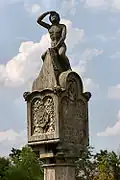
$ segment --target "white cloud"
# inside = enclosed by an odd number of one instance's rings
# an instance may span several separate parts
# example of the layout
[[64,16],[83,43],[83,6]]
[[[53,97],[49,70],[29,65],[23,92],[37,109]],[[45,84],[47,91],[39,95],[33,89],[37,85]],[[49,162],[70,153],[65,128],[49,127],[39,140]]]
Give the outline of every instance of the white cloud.
[[81,77],[82,75],[84,87],[84,91],[91,91],[89,92],[94,93],[94,91],[95,91],[99,88],[99,84],[95,83],[91,78],[86,78],[85,75],[87,70],[87,66],[88,62],[95,58],[96,57],[102,54],[103,52],[103,50],[93,49],[85,49],[83,53],[80,56],[79,54],[79,59],[77,63],[75,64],[73,64],[73,70],[79,74]]
[[79,61],[74,65],[73,66],[73,70],[77,72],[78,74],[82,75],[83,79],[84,87],[84,91],[90,91],[92,93],[99,88],[99,85],[96,83],[90,78],[86,78],[85,75],[85,74],[87,70],[87,66],[88,62],[95,58],[96,57],[102,54],[103,52],[103,50],[93,49],[85,49],[84,51],[79,58]]
[[7,140],[9,141],[13,141],[20,135],[11,129],[3,132],[0,132],[0,142]]
[[41,9],[39,5],[37,4],[33,4],[31,9],[32,13],[37,13],[41,11]]
[[[67,13],[69,13],[73,15],[76,13],[77,6],[79,5],[80,7],[81,3],[83,3],[85,7],[95,8],[99,8],[118,11],[120,10],[120,0],[79,0],[79,2],[76,0],[61,0],[61,5],[60,3],[59,8],[63,15]],[[36,13],[36,11],[37,9],[37,12],[41,12],[41,9],[39,5],[40,4],[33,4],[29,1],[23,0],[25,4],[26,10],[28,10],[28,12],[34,13],[34,9]],[[49,0],[49,7],[48,9],[52,8],[50,7],[52,3],[52,0]],[[43,5],[42,9],[46,9],[46,4],[44,4],[44,7]],[[32,10],[32,6],[34,7]],[[37,7],[38,5],[39,7]]]
[[65,13],[69,13],[73,15],[76,13],[77,3],[77,1],[75,0],[63,0],[61,4],[61,9],[63,16]]
[[[0,65],[0,85],[11,86],[21,86],[33,80],[39,72],[40,68],[42,64],[42,60],[40,60],[40,56],[50,45],[50,40],[48,32],[47,34],[43,35],[40,41],[41,42],[35,43],[31,41],[23,42],[20,47],[19,49],[19,53],[9,61],[8,62],[6,65]],[[65,20],[60,21],[63,22],[67,25],[68,29],[68,36],[67,40],[68,48],[72,50],[73,47],[81,41],[83,40],[84,36],[84,30],[82,29],[73,28],[72,23],[71,21],[63,19]]]
[[51,9],[56,9],[60,12],[61,12],[62,15],[64,15],[68,13],[72,15],[75,15],[77,6],[77,0],[61,0],[60,2],[56,0],[50,0],[44,1],[46,0],[41,0],[41,2],[37,4],[36,3],[35,5],[33,0],[23,0],[24,2],[24,6],[28,13],[29,12],[31,14],[35,14],[39,12],[39,13],[45,11],[49,11]]
[[80,58],[78,63],[73,67],[75,71],[79,73],[80,75],[82,73],[83,75],[86,71],[88,61],[92,60],[93,58],[98,56],[102,54],[103,54],[103,50],[99,50],[94,48],[95,49],[90,49],[89,48],[85,49],[85,50],[81,55],[79,58]]
[[98,34],[97,36],[96,34],[96,38],[103,42],[105,42],[110,39],[108,38],[102,34]]
[[3,156],[5,156],[9,154],[11,149],[12,149],[12,147],[16,148],[20,148],[27,144],[27,135],[26,130],[25,130],[18,132],[14,131],[13,129],[9,129],[9,130],[1,132],[0,133],[0,146],[4,147],[2,148],[4,149],[0,148],[0,154]]
[[36,14],[41,13],[42,9],[41,11],[41,8],[39,4],[33,4],[26,2],[24,2],[24,6],[25,10],[31,14]]
[[[117,38],[119,38],[118,35],[119,32],[117,31],[117,33],[115,33],[116,34],[111,36],[111,35],[98,34],[94,36],[97,40],[100,40],[101,42],[104,42],[104,43],[109,43],[109,42],[111,43],[110,41],[115,41]],[[110,58],[114,58],[114,55],[113,56],[110,56]],[[118,52],[118,53],[120,53]],[[116,55],[116,54],[115,54]],[[119,54],[118,55],[119,55]]]
[[118,9],[116,10],[120,10],[120,0],[113,0],[112,3],[112,7]]
[[113,127],[109,127],[109,126],[106,128],[104,132],[101,132],[97,133],[97,136],[104,136],[102,137],[107,136],[115,136],[120,135],[120,110],[119,110],[117,118],[118,120],[114,126]]
[[120,97],[120,84],[115,85],[117,86],[113,86],[108,89],[108,97],[111,99],[118,99],[119,101]]
[[27,140],[26,135],[26,131],[24,130],[25,131],[16,132],[12,129],[7,130],[2,132],[0,132],[0,143],[4,143],[3,144],[5,143],[6,145],[10,144],[8,145],[17,144],[18,146],[25,145],[27,141],[25,140]]
[[85,5],[87,5],[89,7],[98,7],[106,5],[106,0],[85,0]]
[[95,91],[99,89],[99,84],[95,83],[92,79],[88,78],[84,78],[83,82],[84,84],[84,91],[90,91],[92,94],[94,90]]
[[108,9],[109,7],[109,10],[120,10],[120,0],[84,0],[85,7],[98,8],[104,8]]
[[71,52],[72,50],[75,46],[76,45],[81,42],[83,42],[85,37],[85,33],[84,29],[81,29],[75,28],[72,26],[72,22],[69,20],[63,19],[62,18],[61,23],[66,24],[68,33],[67,36],[66,43],[68,46],[68,48]]
[[110,56],[111,59],[120,59],[120,52],[116,52],[116,53]]
[[4,83],[5,86],[20,86],[28,82],[34,78],[39,71],[40,67],[42,63],[42,59],[41,61],[40,58],[41,53],[49,47],[49,37],[47,33],[46,35],[42,36],[42,37],[39,43],[35,43],[30,41],[22,43],[19,49],[19,53],[5,65],[0,65],[0,82]]

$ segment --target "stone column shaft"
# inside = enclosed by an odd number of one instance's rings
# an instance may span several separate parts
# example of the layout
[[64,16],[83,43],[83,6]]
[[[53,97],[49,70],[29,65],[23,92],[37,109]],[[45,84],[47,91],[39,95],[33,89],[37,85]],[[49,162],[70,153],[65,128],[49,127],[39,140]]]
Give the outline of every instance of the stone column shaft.
[[50,165],[45,165],[44,168],[44,180],[75,180],[75,167],[73,165],[67,164],[48,164]]

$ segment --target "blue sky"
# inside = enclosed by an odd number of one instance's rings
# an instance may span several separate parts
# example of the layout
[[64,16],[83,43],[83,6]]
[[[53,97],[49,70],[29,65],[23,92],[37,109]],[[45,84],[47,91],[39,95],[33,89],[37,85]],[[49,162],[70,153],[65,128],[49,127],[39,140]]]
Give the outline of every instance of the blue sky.
[[70,60],[73,70],[77,71],[83,80],[85,89],[92,93],[92,97],[89,103],[89,119],[90,141],[91,145],[95,146],[97,152],[101,149],[115,150],[117,151],[120,145],[120,77],[120,60],[120,9],[120,0],[45,0],[9,0],[9,4],[7,0],[0,0],[0,22],[1,26],[0,41],[0,125],[0,155],[7,155],[10,151],[11,147],[19,147],[26,143],[26,105],[22,96],[23,92],[30,90],[33,81],[39,72],[43,61],[40,58],[41,53],[45,51],[49,47],[50,43],[49,37],[46,30],[40,27],[36,23],[36,18],[43,12],[49,10],[57,10],[61,15],[61,22],[67,24],[68,33],[66,42],[68,47],[67,54]]

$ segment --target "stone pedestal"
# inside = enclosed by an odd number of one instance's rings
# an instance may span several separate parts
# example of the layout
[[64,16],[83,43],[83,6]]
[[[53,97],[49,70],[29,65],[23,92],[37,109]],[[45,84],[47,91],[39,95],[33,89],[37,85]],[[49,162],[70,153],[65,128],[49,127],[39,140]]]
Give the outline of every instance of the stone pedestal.
[[75,167],[71,164],[47,164],[49,165],[45,165],[44,168],[44,180],[75,180]]
[[78,156],[81,149],[85,148],[88,144],[89,139],[88,136],[88,102],[91,96],[90,92],[83,92],[83,85],[81,77],[70,69],[66,70],[64,69],[62,61],[63,61],[62,57],[58,56],[55,50],[49,49],[44,60],[42,68],[38,77],[33,83],[32,92],[24,93],[24,97],[27,102],[27,113],[28,135],[28,144],[40,157],[44,162],[45,175],[44,180],[74,180],[75,176],[74,159]]

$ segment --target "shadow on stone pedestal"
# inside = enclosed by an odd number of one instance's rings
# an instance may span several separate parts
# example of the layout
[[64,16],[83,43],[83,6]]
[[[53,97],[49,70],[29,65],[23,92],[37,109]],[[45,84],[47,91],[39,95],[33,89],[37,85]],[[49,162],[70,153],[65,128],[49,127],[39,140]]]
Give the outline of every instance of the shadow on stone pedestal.
[[32,92],[28,92],[24,93],[24,97],[27,102],[27,113],[28,135],[28,145],[32,147],[33,151],[39,154],[40,159],[44,161],[45,175],[44,180],[74,180],[75,171],[74,166],[74,162],[77,156],[79,156],[80,149],[86,148],[84,147],[88,145],[88,102],[91,96],[90,92],[83,92],[83,84],[81,79],[79,75],[71,70],[72,69],[65,70],[62,64],[63,59],[57,55],[57,53],[53,50],[49,49],[44,60],[42,68],[38,77],[33,83]]

